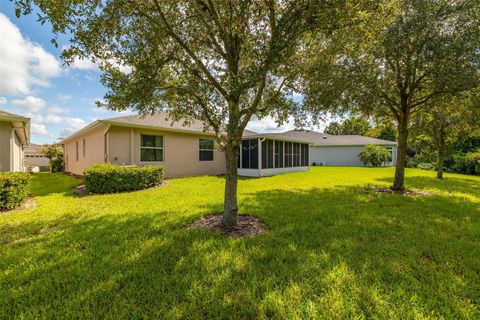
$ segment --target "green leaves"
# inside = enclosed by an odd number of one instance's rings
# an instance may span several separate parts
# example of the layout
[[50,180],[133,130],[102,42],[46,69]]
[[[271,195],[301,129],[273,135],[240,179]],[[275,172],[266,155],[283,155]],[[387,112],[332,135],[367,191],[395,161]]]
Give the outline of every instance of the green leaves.
[[365,166],[370,165],[376,167],[380,166],[391,161],[392,161],[392,156],[391,152],[384,147],[376,145],[370,144],[372,145],[366,145],[359,154],[360,159]]

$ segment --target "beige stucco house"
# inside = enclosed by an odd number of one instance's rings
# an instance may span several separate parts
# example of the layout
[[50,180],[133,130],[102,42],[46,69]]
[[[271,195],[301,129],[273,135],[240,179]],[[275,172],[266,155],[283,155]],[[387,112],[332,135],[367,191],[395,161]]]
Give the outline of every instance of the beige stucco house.
[[29,144],[30,130],[30,119],[25,117],[1,110],[0,111],[0,171],[25,171],[24,156],[24,148]]
[[[199,121],[194,121],[185,126],[183,121],[176,122],[170,121],[165,113],[161,112],[152,115],[143,116],[137,115],[127,116],[95,121],[62,141],[65,157],[65,171],[82,176],[85,169],[97,163],[107,162],[122,165],[140,165],[151,164],[164,166],[167,177],[207,175],[217,175],[225,173],[225,158],[223,152],[219,149],[214,133],[204,131],[204,124]],[[284,172],[303,171],[308,170],[308,142],[299,139],[276,137],[245,130],[239,157],[239,174],[247,176],[259,176],[272,175]]]

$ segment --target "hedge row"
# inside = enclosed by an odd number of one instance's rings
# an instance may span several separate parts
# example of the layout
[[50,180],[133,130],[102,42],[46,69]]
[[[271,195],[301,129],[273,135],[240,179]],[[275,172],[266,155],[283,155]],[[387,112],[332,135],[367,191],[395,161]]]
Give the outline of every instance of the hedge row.
[[86,188],[89,192],[103,194],[145,189],[151,187],[158,185],[163,181],[164,175],[164,168],[161,166],[144,166],[140,167],[134,166],[120,166],[112,164],[98,164],[89,168],[84,171],[84,176]]
[[30,177],[29,174],[22,172],[0,172],[0,211],[4,211],[14,209],[18,207],[25,201],[28,196],[29,192],[29,181]]

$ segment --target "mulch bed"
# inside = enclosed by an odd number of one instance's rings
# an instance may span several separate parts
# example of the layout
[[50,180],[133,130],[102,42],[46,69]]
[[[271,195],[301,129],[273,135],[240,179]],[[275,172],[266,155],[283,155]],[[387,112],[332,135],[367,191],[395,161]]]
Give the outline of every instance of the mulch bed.
[[215,214],[202,217],[199,219],[189,224],[185,225],[185,228],[191,229],[194,228],[203,228],[213,230],[220,230],[222,234],[232,237],[236,238],[245,237],[250,237],[266,232],[267,229],[266,226],[259,218],[251,216],[245,215],[241,215],[237,217],[237,225],[234,227],[226,229],[222,228],[221,221],[222,223],[222,214]]
[[[94,193],[89,193],[85,185],[78,185],[73,191],[74,196],[78,197],[82,197],[90,195],[97,195]],[[161,188],[166,186],[169,184],[170,180],[163,180],[163,182],[159,185],[145,189],[121,192],[118,193],[137,192],[141,192],[153,189]]]
[[395,191],[389,188],[383,187],[372,187],[364,189],[367,191],[377,192],[381,193],[390,194],[395,194],[407,196],[428,196],[431,194],[427,192],[420,190],[411,190],[407,189],[402,191]]
[[17,208],[10,210],[4,211],[0,211],[0,215],[4,215],[12,213],[23,210],[35,208],[39,205],[38,204],[32,196],[29,196],[21,206]]

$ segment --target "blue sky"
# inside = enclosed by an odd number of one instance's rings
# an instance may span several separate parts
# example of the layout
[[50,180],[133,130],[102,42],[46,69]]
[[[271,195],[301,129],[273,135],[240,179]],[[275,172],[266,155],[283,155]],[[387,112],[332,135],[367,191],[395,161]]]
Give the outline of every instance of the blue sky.
[[[31,117],[31,143],[51,143],[60,137],[65,137],[97,119],[119,116],[133,113],[129,112],[120,113],[97,108],[94,102],[105,94],[106,90],[101,84],[97,66],[89,61],[78,61],[72,66],[66,66],[60,58],[61,48],[68,45],[68,36],[60,35],[57,40],[59,45],[57,49],[50,41],[54,35],[51,31],[51,26],[47,23],[43,25],[36,21],[36,15],[23,16],[16,19],[14,6],[10,1],[0,0],[0,109],[26,116]],[[269,131],[279,131],[294,128],[291,123],[278,128],[273,119],[253,119],[247,128],[260,132]]]

